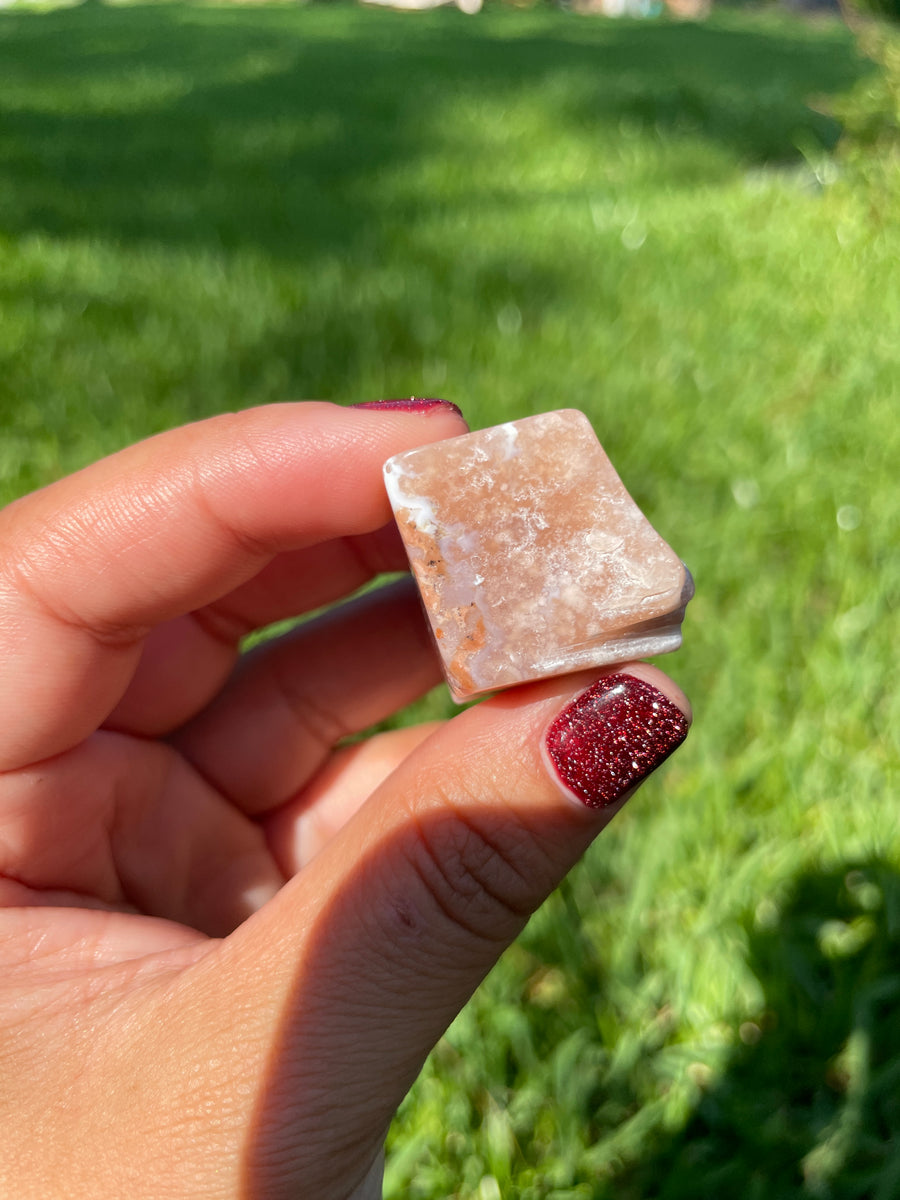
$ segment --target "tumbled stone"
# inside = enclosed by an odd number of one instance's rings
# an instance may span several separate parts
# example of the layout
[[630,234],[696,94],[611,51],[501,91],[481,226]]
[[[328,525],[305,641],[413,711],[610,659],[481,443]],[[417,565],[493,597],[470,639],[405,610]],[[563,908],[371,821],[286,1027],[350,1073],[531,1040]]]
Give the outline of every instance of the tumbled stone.
[[694,589],[689,571],[630,498],[583,413],[564,409],[508,423],[399,454],[385,464],[386,487],[439,651],[451,693],[457,701],[540,678],[673,651],[681,645],[681,621]]

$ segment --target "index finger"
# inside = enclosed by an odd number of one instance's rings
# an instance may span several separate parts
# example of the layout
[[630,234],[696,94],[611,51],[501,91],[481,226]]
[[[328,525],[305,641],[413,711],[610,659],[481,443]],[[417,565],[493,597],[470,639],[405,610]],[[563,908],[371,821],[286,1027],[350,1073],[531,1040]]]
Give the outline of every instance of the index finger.
[[214,418],[151,438],[10,505],[0,516],[0,649],[5,685],[0,694],[0,770],[10,769],[63,752],[94,730],[115,706],[133,673],[145,636],[155,625],[209,603],[249,580],[277,554],[338,537],[373,532],[391,518],[380,475],[383,462],[396,452],[464,432],[465,426],[448,407],[418,413],[350,409],[315,402],[271,406]]

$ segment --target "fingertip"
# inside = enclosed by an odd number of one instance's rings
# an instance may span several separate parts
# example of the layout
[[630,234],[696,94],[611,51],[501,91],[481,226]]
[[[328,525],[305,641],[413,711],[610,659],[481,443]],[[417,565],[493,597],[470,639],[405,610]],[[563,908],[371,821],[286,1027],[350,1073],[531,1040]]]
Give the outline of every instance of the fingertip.
[[660,692],[683,713],[689,727],[693,722],[693,711],[690,701],[680,686],[658,667],[646,662],[631,662],[610,668],[610,673],[624,673],[642,680]]
[[551,720],[542,742],[542,757],[546,769],[568,799],[593,811],[617,810],[639,785],[671,755],[685,739],[690,727],[690,707],[682,691],[660,672],[644,664],[631,664],[604,674],[574,696]]

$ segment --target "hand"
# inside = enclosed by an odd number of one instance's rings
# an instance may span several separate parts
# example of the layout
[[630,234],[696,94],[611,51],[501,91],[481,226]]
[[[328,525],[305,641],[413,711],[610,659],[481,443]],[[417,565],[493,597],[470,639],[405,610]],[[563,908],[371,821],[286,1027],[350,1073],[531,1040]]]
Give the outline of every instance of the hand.
[[658,671],[635,665],[617,689],[593,675],[554,680],[501,694],[439,726],[397,731],[345,746],[342,740],[384,718],[438,682],[439,671],[409,581],[367,593],[240,657],[240,640],[253,628],[331,603],[404,561],[381,484],[381,463],[394,453],[465,430],[448,406],[419,413],[349,409],[315,403],[258,409],[186,427],[144,442],[11,505],[0,518],[0,954],[0,1195],[151,1200],[306,1197],[324,1200],[380,1196],[380,1150],[389,1121],[432,1046],[497,958],[638,782],[686,733],[686,700]]

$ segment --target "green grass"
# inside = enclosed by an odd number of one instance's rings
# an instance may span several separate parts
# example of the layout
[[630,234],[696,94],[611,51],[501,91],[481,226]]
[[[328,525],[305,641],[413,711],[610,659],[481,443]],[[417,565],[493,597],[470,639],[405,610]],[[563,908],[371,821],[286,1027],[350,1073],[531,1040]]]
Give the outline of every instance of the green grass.
[[[562,405],[585,408],[634,496],[697,576],[684,650],[667,664],[695,701],[696,727],[687,745],[537,916],[437,1049],[392,1130],[389,1197],[546,1200],[729,1197],[894,1198],[900,1191],[900,957],[900,840],[896,808],[898,701],[892,678],[897,639],[900,257],[899,172],[889,143],[870,149],[871,172],[841,152],[828,110],[872,72],[840,25],[723,13],[704,25],[586,21],[549,9],[406,17],[343,6],[221,8],[169,5],[0,14],[0,498],[8,499],[113,448],[170,424],[245,405],[305,395],[351,400],[423,392],[460,401],[475,426]],[[416,713],[448,711],[438,694]]]

